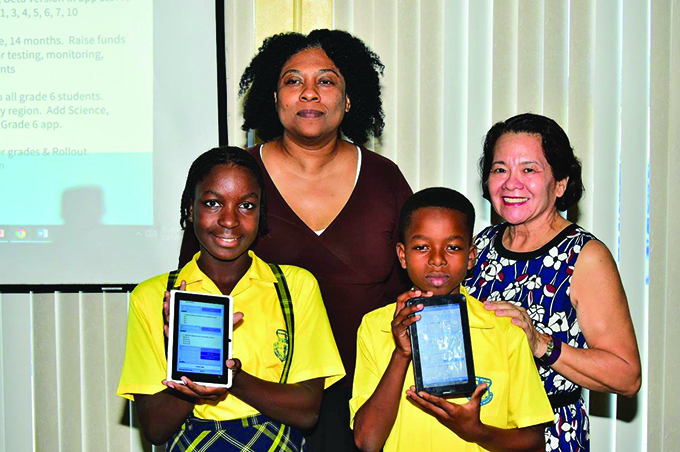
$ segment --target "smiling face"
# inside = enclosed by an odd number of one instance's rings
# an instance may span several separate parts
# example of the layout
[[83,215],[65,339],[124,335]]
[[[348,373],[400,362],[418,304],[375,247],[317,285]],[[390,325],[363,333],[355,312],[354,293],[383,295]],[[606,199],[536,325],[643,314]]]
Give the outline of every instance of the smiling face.
[[216,165],[196,187],[193,203],[190,210],[196,236],[199,240],[201,252],[199,263],[202,269],[224,262],[249,261],[247,251],[257,236],[259,222],[261,190],[256,179],[250,171],[242,167],[231,165]]
[[415,210],[412,214],[410,225],[405,232],[405,243],[397,243],[397,253],[402,267],[406,269],[409,277],[416,287],[424,291],[431,291],[436,295],[443,295],[453,293],[459,293],[460,285],[468,272],[474,265],[476,249],[471,244],[471,233],[467,228],[465,216],[460,212],[446,208],[432,207],[426,207]]
[[337,136],[345,113],[349,111],[350,103],[345,91],[345,82],[343,76],[333,62],[321,48],[310,48],[293,55],[283,66],[279,79],[277,92],[275,98],[279,118],[284,128],[284,134],[303,140],[331,138]]
[[511,225],[529,225],[533,223],[546,221],[558,214],[555,205],[556,199],[564,194],[568,180],[555,181],[552,170],[545,157],[540,136],[524,133],[506,133],[499,138],[495,145],[493,161],[488,179],[488,188],[492,203],[497,213]]

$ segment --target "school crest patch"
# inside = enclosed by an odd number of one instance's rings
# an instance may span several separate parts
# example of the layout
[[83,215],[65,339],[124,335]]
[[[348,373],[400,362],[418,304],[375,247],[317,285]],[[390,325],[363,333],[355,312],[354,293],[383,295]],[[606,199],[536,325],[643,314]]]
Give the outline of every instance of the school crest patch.
[[277,337],[277,340],[274,344],[274,353],[281,362],[283,362],[287,359],[289,346],[288,334],[286,330],[282,329],[277,329],[276,333]]
[[[480,402],[480,406],[486,405],[492,401],[494,395],[491,389],[493,383],[491,379],[483,377],[476,376],[476,385],[478,386],[483,383],[486,383],[487,387],[486,392],[482,396],[482,398]],[[467,399],[470,400],[470,398]]]

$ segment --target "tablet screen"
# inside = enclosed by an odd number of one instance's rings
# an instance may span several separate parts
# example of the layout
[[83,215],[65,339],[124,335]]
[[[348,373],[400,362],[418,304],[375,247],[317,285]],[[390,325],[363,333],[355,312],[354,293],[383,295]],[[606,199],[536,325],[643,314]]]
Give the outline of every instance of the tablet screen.
[[461,384],[468,382],[468,373],[462,326],[460,305],[452,305],[428,306],[418,313],[422,316],[418,323],[418,334],[423,384],[426,387]]
[[418,321],[408,325],[412,348],[415,385],[417,391],[425,391],[432,395],[449,396],[460,394],[471,394],[476,386],[469,323],[467,312],[466,298],[462,294],[421,297],[408,300],[406,305],[422,304],[423,308],[416,313],[422,317]]
[[200,374],[223,375],[224,351],[223,347],[224,341],[224,327],[225,305],[179,299],[179,316],[177,342],[177,371]]

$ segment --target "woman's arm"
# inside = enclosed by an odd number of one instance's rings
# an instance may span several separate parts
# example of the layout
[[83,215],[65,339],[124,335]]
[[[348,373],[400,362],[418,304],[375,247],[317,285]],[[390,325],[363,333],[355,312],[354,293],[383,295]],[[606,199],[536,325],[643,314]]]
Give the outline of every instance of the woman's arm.
[[[572,303],[576,309],[578,322],[589,348],[583,349],[563,344],[560,358],[551,366],[554,370],[573,382],[586,388],[604,392],[612,392],[632,397],[638,392],[641,382],[641,367],[639,353],[626,297],[616,265],[606,246],[599,241],[593,240],[585,245],[577,261],[572,278],[570,293]],[[509,303],[496,303],[484,303],[487,309],[495,311],[497,315],[513,317],[512,323],[525,329],[534,357],[544,356],[551,337],[537,331],[525,310]]]
[[578,321],[589,348],[579,349],[564,345],[561,356],[552,367],[556,371],[575,383],[596,391],[613,392],[631,397],[638,392],[641,382],[641,368],[639,352],[625,292],[615,263],[607,247],[600,242],[592,240],[585,245],[577,261],[572,279],[571,290],[572,304],[576,307]]

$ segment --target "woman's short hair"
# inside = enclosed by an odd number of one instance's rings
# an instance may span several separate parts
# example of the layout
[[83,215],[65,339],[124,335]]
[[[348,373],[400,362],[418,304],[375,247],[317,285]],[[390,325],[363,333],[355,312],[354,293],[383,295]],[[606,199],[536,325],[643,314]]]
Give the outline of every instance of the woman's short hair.
[[241,77],[239,95],[245,95],[243,131],[256,130],[259,137],[267,142],[283,135],[284,130],[279,118],[274,99],[274,94],[277,90],[280,73],[285,63],[293,56],[303,50],[313,48],[321,48],[337,67],[344,78],[346,86],[346,93],[351,103],[351,110],[345,114],[339,131],[357,145],[365,143],[370,135],[377,137],[381,135],[384,123],[379,76],[383,74],[384,67],[378,56],[359,39],[344,31],[338,30],[319,29],[311,32],[306,36],[299,33],[282,33],[267,38]]
[[260,166],[252,155],[243,148],[224,146],[211,149],[197,157],[190,167],[181,200],[180,211],[180,224],[183,231],[191,221],[190,208],[194,201],[196,187],[207,177],[214,167],[221,165],[234,166],[246,169],[253,175],[261,190],[260,203],[260,213],[258,231],[261,236],[267,232],[267,210],[266,197],[263,173]]
[[582,169],[580,161],[576,157],[568,137],[562,128],[553,120],[545,116],[529,113],[524,113],[499,122],[492,126],[486,135],[483,147],[483,153],[479,162],[479,168],[482,181],[483,197],[490,201],[490,196],[488,188],[488,180],[493,162],[496,143],[501,136],[507,133],[525,133],[540,136],[544,154],[556,181],[560,181],[568,177],[568,183],[563,195],[557,199],[555,204],[558,211],[564,211],[577,203],[581,198],[585,190],[582,181]]

